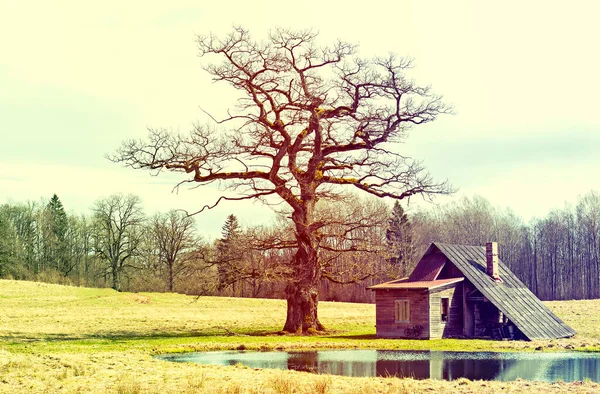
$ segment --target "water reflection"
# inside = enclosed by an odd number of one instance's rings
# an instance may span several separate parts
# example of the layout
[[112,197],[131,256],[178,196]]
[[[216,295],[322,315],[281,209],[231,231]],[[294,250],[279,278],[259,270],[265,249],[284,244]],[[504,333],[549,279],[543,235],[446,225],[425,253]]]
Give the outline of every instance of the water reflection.
[[228,365],[242,364],[254,368],[278,368],[350,376],[388,376],[453,380],[463,377],[472,380],[495,380],[510,381],[518,378],[540,381],[579,381],[587,379],[600,383],[600,355],[589,353],[530,353],[518,352],[504,353],[482,352],[398,351],[384,350],[336,350],[334,351],[288,352],[241,352],[235,351],[192,353],[156,356],[165,360],[180,362],[193,362],[205,364]]

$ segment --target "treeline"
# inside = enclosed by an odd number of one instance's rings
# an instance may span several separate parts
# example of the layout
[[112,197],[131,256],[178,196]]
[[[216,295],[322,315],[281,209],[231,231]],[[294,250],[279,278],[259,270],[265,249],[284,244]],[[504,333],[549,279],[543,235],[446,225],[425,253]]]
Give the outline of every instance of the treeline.
[[[221,237],[215,241],[198,238],[195,220],[202,217],[189,217],[178,210],[146,216],[138,196],[115,195],[97,200],[87,215],[74,215],[66,212],[56,194],[48,202],[7,204],[0,205],[0,277],[87,286],[108,287],[130,291],[171,291],[192,294],[250,297],[282,297],[295,249],[293,232],[284,214],[272,225],[242,228],[233,214],[223,224]],[[525,222],[511,210],[495,208],[483,197],[464,198],[453,203],[408,215],[397,201],[391,209],[382,200],[351,197],[335,203],[321,204],[318,211],[321,219],[326,224],[319,233],[320,253],[323,275],[319,288],[321,300],[373,302],[373,294],[365,288],[379,282],[408,275],[432,241],[483,246],[488,241],[498,241],[500,257],[534,293],[544,300],[561,299],[600,298],[600,194],[592,191],[578,199],[575,205],[566,205],[564,209],[550,212],[546,217]]]
[[33,280],[82,286],[111,287],[117,290],[125,289],[130,290],[140,286],[155,290],[172,290],[178,279],[195,271],[194,253],[201,245],[201,240],[196,237],[193,220],[180,212],[172,211],[147,217],[142,210],[140,197],[129,195],[114,195],[97,200],[88,215],[67,214],[58,196],[54,195],[48,202],[32,202],[0,205],[0,277],[22,280]]
[[[140,198],[133,195],[113,195],[96,201],[88,214],[78,215],[67,213],[59,197],[54,195],[49,201],[0,204],[0,278],[40,281],[81,286],[107,287],[127,291],[172,291],[189,294],[253,297],[282,297],[286,281],[289,277],[288,264],[294,253],[293,233],[284,217],[271,227],[261,226],[242,228],[233,214],[223,224],[221,238],[210,241],[201,239],[197,234],[195,219],[180,211],[172,211],[150,215],[143,212]],[[374,283],[399,274],[386,258],[384,244],[388,209],[382,201],[355,201],[322,206],[319,213],[327,223],[320,235],[325,279],[321,291],[323,298],[348,301],[366,301],[370,295],[363,283]],[[344,286],[350,283],[356,284],[351,290]]]

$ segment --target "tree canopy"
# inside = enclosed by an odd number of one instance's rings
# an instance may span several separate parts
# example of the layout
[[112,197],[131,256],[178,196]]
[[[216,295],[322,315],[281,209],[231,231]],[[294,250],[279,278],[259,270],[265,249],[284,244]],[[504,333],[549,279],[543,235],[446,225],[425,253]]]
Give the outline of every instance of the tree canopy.
[[125,141],[113,159],[137,169],[167,170],[189,174],[183,181],[201,185],[217,183],[225,190],[218,200],[199,209],[213,208],[222,200],[260,199],[269,203],[284,203],[293,221],[297,251],[290,263],[291,274],[286,291],[288,313],[284,330],[291,332],[306,332],[323,328],[317,317],[318,294],[315,285],[322,273],[317,251],[320,243],[319,231],[326,224],[314,214],[317,200],[338,198],[347,186],[375,196],[402,199],[417,195],[448,194],[451,190],[447,182],[435,182],[418,162],[398,152],[397,145],[413,126],[427,123],[452,110],[427,87],[418,85],[406,75],[413,61],[392,55],[370,59],[359,58],[356,45],[337,40],[332,46],[318,46],[316,32],[274,29],[265,41],[255,41],[245,29],[238,27],[225,37],[199,36],[197,40],[200,56],[221,59],[204,67],[214,81],[233,86],[239,93],[237,104],[224,119],[215,120],[217,127],[196,126],[188,135],[172,133],[163,129],[150,129],[148,139]]

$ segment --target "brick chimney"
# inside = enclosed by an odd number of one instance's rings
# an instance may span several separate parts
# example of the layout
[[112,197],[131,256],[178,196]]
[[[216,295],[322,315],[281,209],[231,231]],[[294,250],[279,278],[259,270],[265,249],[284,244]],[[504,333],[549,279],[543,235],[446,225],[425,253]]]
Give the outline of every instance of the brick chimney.
[[500,281],[498,263],[498,246],[497,242],[487,242],[486,245],[486,252],[487,274],[491,277],[496,281]]

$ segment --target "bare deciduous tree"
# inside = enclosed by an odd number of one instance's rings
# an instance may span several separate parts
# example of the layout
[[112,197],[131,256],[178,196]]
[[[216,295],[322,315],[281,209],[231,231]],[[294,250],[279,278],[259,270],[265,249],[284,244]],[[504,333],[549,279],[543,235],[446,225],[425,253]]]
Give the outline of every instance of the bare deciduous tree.
[[124,196],[117,194],[98,200],[94,205],[93,210],[96,228],[95,235],[95,251],[101,258],[107,262],[109,272],[112,278],[112,288],[121,291],[121,275],[131,259],[138,254],[142,236],[142,225],[144,218],[141,208],[141,202],[139,196],[131,195]]
[[200,56],[216,55],[222,60],[205,68],[215,81],[227,83],[238,90],[241,96],[235,111],[217,123],[231,125],[230,132],[198,126],[187,136],[173,134],[163,130],[150,130],[147,141],[126,141],[113,159],[138,169],[167,170],[190,174],[185,181],[202,185],[220,183],[225,192],[209,209],[224,200],[259,199],[272,203],[271,196],[287,204],[291,212],[297,249],[289,267],[293,273],[286,286],[287,316],[284,331],[304,332],[324,329],[317,316],[318,291],[316,285],[322,274],[318,260],[319,231],[325,225],[314,215],[317,200],[334,196],[344,187],[350,187],[380,197],[403,199],[417,194],[426,196],[450,192],[446,182],[434,182],[419,163],[398,153],[393,143],[400,141],[412,126],[426,123],[451,110],[427,87],[420,87],[404,75],[412,61],[392,55],[384,58],[362,59],[357,57],[355,45],[339,41],[330,47],[317,47],[315,32],[275,29],[266,41],[254,41],[243,28],[236,28],[227,37],[220,39],[211,35],[197,38]]
[[172,292],[174,291],[174,280],[178,277],[190,273],[194,270],[194,251],[199,245],[198,240],[195,235],[194,222],[193,218],[188,216],[182,211],[172,210],[164,214],[157,214],[153,217],[152,222],[151,232],[155,247],[157,251],[159,263],[166,268],[168,289]]

